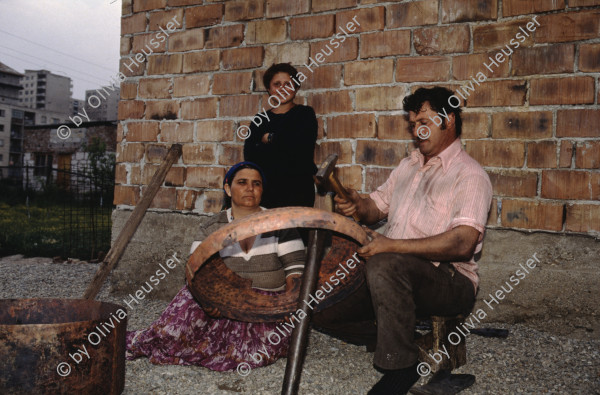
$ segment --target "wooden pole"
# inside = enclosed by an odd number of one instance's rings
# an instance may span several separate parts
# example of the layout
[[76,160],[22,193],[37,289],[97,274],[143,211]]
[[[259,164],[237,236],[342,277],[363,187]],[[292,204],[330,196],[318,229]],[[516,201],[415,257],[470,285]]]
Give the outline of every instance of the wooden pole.
[[153,177],[142,197],[125,224],[114,244],[109,251],[84,294],[83,299],[95,299],[105,281],[109,274],[119,261],[129,242],[135,233],[153,199],[164,181],[169,170],[182,154],[182,146],[179,144],[173,144],[169,150],[165,158]]

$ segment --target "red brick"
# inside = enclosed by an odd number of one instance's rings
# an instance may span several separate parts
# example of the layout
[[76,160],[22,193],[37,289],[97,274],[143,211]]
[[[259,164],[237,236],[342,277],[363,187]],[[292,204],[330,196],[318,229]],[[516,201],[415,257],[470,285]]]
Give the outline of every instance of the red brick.
[[548,138],[552,137],[552,112],[548,111],[538,112],[506,112],[494,113],[492,117],[492,137],[497,139],[502,138],[533,139]]
[[131,16],[121,18],[121,35],[125,35],[134,33],[143,32],[146,30],[146,26],[147,20],[145,13],[138,13],[140,14],[135,14]]
[[155,78],[153,79],[141,79],[139,82],[139,94],[140,98],[150,98],[154,99],[159,98],[170,98],[171,94],[172,86],[170,78]]
[[179,29],[183,28],[183,9],[177,9],[173,10],[154,12],[150,13],[149,24],[149,31],[159,31],[161,28],[168,31],[170,30]]
[[219,155],[219,165],[225,165],[230,166],[243,161],[243,146],[240,144],[224,144],[220,146],[222,151]]
[[266,17],[271,18],[308,13],[310,9],[310,0],[298,0],[294,1],[284,0],[266,0]]
[[417,29],[414,32],[414,46],[416,51],[421,55],[444,54],[448,53],[469,52],[470,32],[469,27],[465,25],[460,26],[440,27],[436,27]]
[[122,7],[121,5],[122,11],[122,15],[127,15],[133,13],[132,0],[122,0]]
[[391,87],[382,87],[362,88],[356,90],[356,110],[360,111],[379,110],[400,110],[402,107],[402,101],[406,92],[403,86],[395,86]]
[[395,81],[400,82],[426,82],[445,81],[449,80],[451,59],[447,57],[433,56],[417,56],[419,57],[399,58],[396,61],[396,74]]
[[260,67],[263,63],[264,52],[263,47],[251,47],[247,48],[242,48],[225,50],[223,53],[223,57],[222,61],[224,70],[241,69]]
[[211,51],[207,51],[187,53],[184,54],[183,65],[183,73],[189,73],[209,71],[219,70],[220,54],[220,50],[213,50]]
[[131,52],[132,42],[132,37],[124,37],[122,36],[120,40],[120,55],[126,55],[130,53]]
[[437,24],[438,18],[438,0],[425,0],[393,5],[388,7],[386,27],[392,28],[429,25],[433,24]]
[[304,17],[298,17],[290,19],[290,38],[293,40],[304,40],[308,39],[330,37],[334,32],[334,14],[328,14],[326,15],[320,15]]
[[165,8],[167,0],[135,0],[133,6],[133,12],[135,13],[143,11],[147,11],[160,9]]
[[406,55],[410,53],[411,44],[410,43],[410,30],[396,30],[394,31],[389,31],[379,32],[361,35],[362,44],[361,47],[361,58],[366,58],[387,56],[394,55]]
[[524,143],[515,141],[472,140],[466,142],[466,151],[470,156],[483,166],[498,167],[510,167],[521,168],[524,163]]
[[215,118],[217,113],[218,99],[213,97],[209,98],[199,98],[191,101],[187,101],[181,102],[181,119],[192,119]]
[[373,60],[350,62],[345,65],[344,82],[345,85],[362,85],[386,83],[392,82],[394,79],[394,59],[379,59],[377,60]]
[[600,205],[586,204],[568,204],[566,207],[566,223],[565,230],[568,231],[592,233],[597,234],[600,230]]
[[355,114],[353,115],[345,115],[329,118],[327,122],[327,138],[349,138],[376,137],[376,129],[375,114]]
[[185,173],[186,167],[172,167],[167,174],[165,180],[165,186],[183,186],[185,181]]
[[412,138],[408,128],[408,123],[404,115],[380,115],[379,118],[377,128],[378,130],[377,135],[378,139],[405,140],[411,140]]
[[565,140],[561,141],[559,158],[559,168],[570,168],[572,164],[573,153],[574,151],[573,142]]
[[185,144],[183,147],[183,152],[182,156],[184,164],[209,164],[214,163],[215,159],[215,152],[216,144]]
[[564,44],[562,45],[553,45],[542,47],[519,49],[512,55],[512,70],[511,75],[523,75],[544,74],[573,72],[574,68],[575,46],[571,44]]
[[176,210],[193,210],[195,207],[196,201],[200,192],[192,190],[187,190],[177,189],[177,201]]
[[[167,188],[161,187],[153,199],[150,208],[157,208],[174,210],[176,206],[176,188]],[[146,189],[146,186],[142,190],[142,196]]]
[[578,142],[576,146],[575,162],[576,168],[587,169],[596,169],[600,168],[600,141],[587,141],[585,142]]
[[500,196],[525,197],[535,197],[537,194],[537,181],[538,177],[536,172],[532,172],[508,170],[489,170],[488,172],[493,189],[493,196]]
[[137,92],[138,84],[136,83],[127,83],[123,82],[120,86],[120,97],[124,100],[133,99],[137,98]]
[[124,162],[137,163],[143,158],[144,154],[144,145],[140,143],[128,143],[123,148],[123,145],[118,145],[117,148],[116,162]]
[[124,137],[123,125],[120,121],[117,125],[117,130],[116,141],[118,145],[123,141]]
[[535,79],[531,79],[530,105],[557,104],[593,104],[595,99],[595,81],[593,77],[566,77]]
[[210,87],[210,75],[189,75],[191,76],[177,77],[174,78],[173,93],[173,97],[187,97],[192,96],[205,95],[209,93]]
[[327,11],[336,9],[351,8],[357,5],[357,0],[312,0],[312,11],[315,12]]
[[226,94],[247,93],[251,92],[252,72],[234,72],[232,73],[218,73],[213,75],[213,83],[212,94]]
[[191,29],[184,31],[180,32],[176,32],[171,35],[168,41],[168,46],[169,52],[183,52],[193,50],[204,49],[204,29]]
[[264,0],[238,0],[236,1],[229,1],[225,3],[225,20],[228,21],[248,20],[262,18],[264,15]]
[[228,116],[236,117],[245,116],[252,116],[259,111],[260,95],[242,95],[238,96],[225,96],[220,99],[220,110],[219,114],[221,117]]
[[365,184],[365,192],[368,193],[375,191],[377,188],[387,181],[388,178],[393,169],[391,168],[386,168],[366,167]]
[[132,100],[121,100],[118,104],[118,119],[121,120],[136,119],[140,119],[143,117],[145,109],[144,102],[140,101]]
[[[139,53],[143,57],[144,55],[140,53],[143,49],[145,53],[153,54],[151,53],[158,53],[165,52],[166,48],[166,41],[162,42],[154,41],[154,45],[151,44],[150,41],[155,38],[155,33],[151,33],[147,34],[142,34],[133,36],[132,41],[132,52]],[[159,47],[155,48],[157,43]]]
[[120,61],[119,71],[125,75],[126,77],[137,76],[143,75],[146,69],[146,62],[138,63],[135,60],[132,55],[132,57],[121,58]]
[[190,122],[162,122],[160,126],[161,134],[160,132],[161,141],[166,142],[173,142],[186,143],[194,141],[194,123]]
[[327,114],[337,112],[352,112],[352,101],[349,94],[350,91],[328,91],[326,92],[313,93],[308,95],[308,105],[312,106],[317,114]]
[[157,165],[149,164],[145,164],[141,175],[141,184],[143,185],[149,185],[156,171],[158,170],[159,166]]
[[127,124],[127,132],[126,137],[128,142],[151,141],[156,143],[159,127],[159,122],[134,122]]
[[303,42],[293,42],[295,43],[290,43],[278,45],[270,45],[266,46],[264,60],[264,64],[268,65],[286,62],[297,65],[306,63],[309,56],[309,43]]
[[340,27],[349,34],[353,34],[376,30],[382,30],[385,26],[385,7],[381,6],[377,7],[357,9],[337,13],[335,22],[336,26]]
[[148,75],[155,74],[170,74],[181,73],[182,70],[183,56],[182,54],[173,54],[169,55],[153,55],[148,58]]
[[590,186],[591,176],[590,172],[578,171],[556,170],[544,170],[542,173],[542,182],[541,197],[555,199],[591,199],[591,190]]
[[209,29],[208,30],[205,46],[208,48],[214,48],[238,46],[243,42],[244,36],[244,25],[238,24],[234,25],[221,26]]
[[171,7],[179,6],[196,5],[201,1],[198,0],[168,0],[168,6]]
[[390,166],[397,166],[402,159],[407,156],[406,143],[391,142],[387,141],[359,140],[357,141],[356,156],[356,162],[365,165]]
[[160,164],[164,159],[167,155],[169,146],[162,144],[147,144],[145,148],[146,162],[146,166],[148,166],[147,162],[148,163]]
[[235,129],[233,121],[225,120],[206,120],[204,121],[199,121],[195,122],[196,126],[196,141],[200,142],[204,141],[207,142],[232,141],[236,129]]
[[223,14],[223,4],[212,4],[210,5],[186,8],[185,15],[185,22],[186,29],[218,24],[222,20]]
[[491,207],[488,216],[487,225],[490,226],[495,226],[499,225],[498,201],[498,199],[494,198],[493,197]]
[[581,110],[561,110],[557,111],[557,118],[556,137],[600,137],[600,110],[594,109],[583,109]]
[[246,29],[246,44],[257,44],[281,42],[285,41],[287,34],[287,22],[283,19],[279,19],[275,20],[265,20],[248,22]]
[[[519,106],[524,105],[526,93],[526,81],[512,80],[502,80],[500,81],[489,81],[484,83],[478,87],[471,82],[469,85],[473,85],[475,88],[474,92],[462,90],[463,94],[467,98],[469,107],[505,106]],[[467,93],[471,93],[471,97],[467,97]]]
[[526,14],[540,13],[549,11],[565,9],[565,0],[531,0],[527,1],[517,0],[503,0],[503,11],[502,13],[504,17]]
[[140,185],[142,184],[141,179],[141,173],[140,166],[138,165],[131,165],[130,178],[130,183],[134,185]]
[[600,0],[570,0],[569,3],[569,7],[571,8],[578,7],[591,6],[600,5]]
[[[505,61],[501,63],[498,63],[498,67],[494,66],[489,59],[491,57],[495,55],[495,53],[479,53],[481,54],[461,55],[452,57],[452,67],[454,80],[471,80],[476,77],[479,72],[481,72],[485,75],[492,78],[505,77],[509,75],[510,63]],[[487,64],[494,69],[492,73],[483,65]]]
[[579,63],[579,70],[585,72],[596,72],[600,71],[600,44],[580,44]]
[[489,137],[489,133],[490,129],[489,124],[488,114],[484,113],[463,112],[461,115],[462,122],[462,132],[461,137],[464,139],[481,139]]
[[552,141],[540,141],[538,142],[533,142],[527,143],[527,168],[557,168],[557,149],[556,142]]
[[115,183],[118,184],[127,184],[127,168],[125,164],[117,164],[115,167]]
[[187,173],[186,186],[189,187],[214,188],[220,189],[225,175],[225,168],[205,167],[187,167]]
[[177,101],[165,100],[159,101],[146,101],[146,107],[145,118],[148,119],[160,120],[161,119],[177,119],[179,110],[179,104]]
[[139,187],[115,185],[113,205],[123,205],[134,206],[138,204],[139,198]]
[[450,23],[497,19],[498,14],[497,13],[498,7],[497,0],[489,0],[485,1],[475,0],[442,0],[442,23]]
[[[325,59],[322,63],[340,62],[357,59],[358,53],[358,39],[354,37],[349,37],[342,44],[338,40],[334,43],[340,44],[339,48],[335,48],[335,45],[330,45],[330,40],[310,43],[310,54],[311,58],[318,62],[315,58],[316,54],[320,52],[323,53]],[[308,62],[307,65],[314,69],[315,66],[311,66]]]
[[324,141],[317,144],[315,151],[315,163],[322,163],[329,155],[334,154],[338,154],[338,164],[352,164],[352,145],[350,141]]
[[224,200],[224,193],[221,191],[203,191],[199,198],[202,203],[202,213],[218,213],[222,208]]
[[361,166],[355,165],[353,166],[337,166],[336,169],[337,175],[341,184],[347,188],[351,188],[357,190],[362,190],[362,170]]
[[533,41],[533,37],[531,32],[529,37],[525,37],[524,41],[515,38],[517,33],[521,33],[521,35],[526,36],[518,29],[522,26],[525,31],[527,23],[532,20],[528,18],[505,22],[495,23],[477,26],[473,26],[473,48],[474,52],[488,51],[488,50],[504,48],[508,45],[511,47],[510,40],[514,39],[518,43],[520,47],[527,47],[532,45]]
[[567,13],[563,13],[539,16],[538,20],[540,24],[535,33],[535,40],[537,43],[558,42],[581,41],[600,37],[600,10],[592,10],[588,11],[582,11]]
[[[328,66],[322,66],[312,69],[312,73],[305,67],[298,68],[298,71],[306,75],[307,79],[301,85],[302,89],[325,89],[338,88],[340,87],[342,72],[342,65],[332,65]],[[255,82],[255,85],[262,85],[262,80],[259,82]]]
[[554,203],[545,203],[507,199],[503,199],[502,204],[502,225],[506,227],[528,229],[538,229],[558,231],[562,229],[563,205]]

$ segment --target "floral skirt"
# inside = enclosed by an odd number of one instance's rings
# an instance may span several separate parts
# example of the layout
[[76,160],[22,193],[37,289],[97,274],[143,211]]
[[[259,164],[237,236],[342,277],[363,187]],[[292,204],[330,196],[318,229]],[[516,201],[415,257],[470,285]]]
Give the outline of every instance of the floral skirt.
[[[274,363],[278,359],[287,355],[290,337],[272,336],[270,342],[268,336],[276,330],[277,323],[251,323],[232,320],[225,318],[213,318],[207,315],[193,297],[185,285],[157,320],[150,325],[147,329],[127,332],[126,341],[126,358],[129,360],[146,355],[153,364],[197,365],[218,371],[234,370],[242,362],[248,363],[252,368],[264,366]],[[276,293],[264,291],[260,293],[274,294]],[[279,342],[275,343],[280,338]]]

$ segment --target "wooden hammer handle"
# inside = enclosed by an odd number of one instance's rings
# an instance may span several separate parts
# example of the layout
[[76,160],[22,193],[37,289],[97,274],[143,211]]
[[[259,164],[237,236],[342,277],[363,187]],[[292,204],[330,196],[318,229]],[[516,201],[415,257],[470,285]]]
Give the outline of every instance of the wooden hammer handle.
[[[335,175],[333,171],[329,176],[329,180],[331,188],[333,189],[335,193],[342,197],[344,199],[348,201],[350,201],[350,199],[348,193],[346,189],[340,182]],[[357,222],[360,222],[360,217],[359,219],[357,212],[352,215],[353,219]]]

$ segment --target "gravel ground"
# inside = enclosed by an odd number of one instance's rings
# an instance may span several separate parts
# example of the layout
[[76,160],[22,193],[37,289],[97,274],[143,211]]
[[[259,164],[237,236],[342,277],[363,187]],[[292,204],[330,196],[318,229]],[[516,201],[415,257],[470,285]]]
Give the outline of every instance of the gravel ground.
[[[538,331],[521,324],[514,325],[486,322],[486,326],[505,328],[511,330],[508,339],[486,338],[471,335],[468,339],[468,363],[454,372],[475,374],[477,382],[461,394],[600,394],[600,340],[580,340]],[[285,369],[285,359],[270,366],[252,371],[244,378],[235,372],[221,373],[198,367],[152,365],[144,357],[126,363],[126,384],[124,394],[279,394]],[[312,330],[301,382],[299,394],[365,394],[381,375],[372,368],[372,354],[366,353],[365,348],[347,344]],[[98,266],[86,263],[53,263],[47,258],[23,259],[19,256],[0,258],[0,298],[29,298],[33,297],[80,298]],[[146,300],[128,315],[128,330],[142,328],[157,318],[169,302]],[[97,300],[123,304],[121,299],[110,296],[106,285]]]

